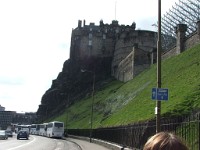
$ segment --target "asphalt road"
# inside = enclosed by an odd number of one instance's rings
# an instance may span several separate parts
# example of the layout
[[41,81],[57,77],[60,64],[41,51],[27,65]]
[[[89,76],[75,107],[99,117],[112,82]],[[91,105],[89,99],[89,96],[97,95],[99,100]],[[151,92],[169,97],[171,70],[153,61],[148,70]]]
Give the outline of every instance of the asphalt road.
[[29,140],[24,139],[18,140],[17,139],[15,134],[11,139],[11,137],[6,140],[0,140],[0,150],[81,150],[81,149],[76,143],[65,140],[59,139],[49,138],[40,136],[30,135]]
[[17,140],[16,135],[12,136],[14,137],[10,137],[6,140],[0,140],[0,150],[109,150],[109,149],[99,145],[85,141],[70,138],[64,139],[58,139],[43,137],[42,136],[30,135],[28,140],[24,139]]

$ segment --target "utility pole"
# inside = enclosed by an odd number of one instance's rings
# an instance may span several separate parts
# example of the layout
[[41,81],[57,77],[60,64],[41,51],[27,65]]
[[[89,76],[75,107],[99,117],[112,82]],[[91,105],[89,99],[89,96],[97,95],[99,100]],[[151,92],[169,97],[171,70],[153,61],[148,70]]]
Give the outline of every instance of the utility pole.
[[92,96],[91,109],[90,125],[90,143],[92,143],[93,129],[93,120],[94,106],[94,99],[95,85],[95,71],[85,70],[81,69],[81,72],[88,72],[92,74],[93,76],[92,92]]
[[[158,34],[157,49],[157,88],[161,88],[161,0],[158,0]],[[156,107],[157,111],[156,116],[156,133],[160,132],[161,130],[161,126],[160,128],[161,124],[160,122],[161,116],[161,102],[162,101],[158,100],[156,102]]]

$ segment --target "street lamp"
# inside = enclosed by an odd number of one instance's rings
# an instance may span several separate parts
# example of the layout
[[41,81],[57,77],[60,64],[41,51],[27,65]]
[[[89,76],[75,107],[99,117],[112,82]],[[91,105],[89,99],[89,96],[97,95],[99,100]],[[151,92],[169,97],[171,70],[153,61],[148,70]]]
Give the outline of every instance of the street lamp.
[[64,93],[59,94],[62,95],[64,95],[64,99],[65,99],[67,94],[67,98],[65,106],[66,106],[66,121],[65,125],[66,129],[64,135],[65,133],[66,138],[68,133],[68,128],[69,114],[69,110],[68,112],[69,106],[69,92],[68,94]]
[[[157,88],[161,88],[161,0],[158,0],[158,34],[157,49]],[[160,123],[161,113],[161,101],[157,100],[156,105],[157,112],[156,115],[156,131],[157,133],[160,132],[161,128],[160,125],[161,127]]]
[[90,126],[90,144],[92,141],[92,136],[93,122],[93,111],[94,101],[94,97],[95,83],[95,72],[93,71],[85,70],[81,69],[81,72],[88,72],[93,74],[93,78],[92,91],[92,98],[91,111]]

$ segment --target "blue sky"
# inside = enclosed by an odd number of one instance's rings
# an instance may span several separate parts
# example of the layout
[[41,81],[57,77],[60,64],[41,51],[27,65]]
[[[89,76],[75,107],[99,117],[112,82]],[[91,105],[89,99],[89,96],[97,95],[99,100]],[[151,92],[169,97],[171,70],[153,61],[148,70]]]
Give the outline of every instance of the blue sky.
[[[157,22],[157,6],[158,0],[83,0],[75,0],[71,1],[67,0],[0,0],[0,53],[0,105],[9,111],[26,112],[36,112],[40,103],[42,95],[51,87],[52,80],[56,79],[58,74],[62,69],[64,61],[69,58],[70,43],[72,29],[77,27],[78,23],[78,20],[86,20],[86,25],[93,21],[97,26],[102,18],[105,23],[110,23],[115,19],[119,21],[119,24],[131,25],[133,21],[136,22],[136,29],[153,30],[157,30],[151,25]],[[162,0],[162,13],[164,13],[179,0]]]

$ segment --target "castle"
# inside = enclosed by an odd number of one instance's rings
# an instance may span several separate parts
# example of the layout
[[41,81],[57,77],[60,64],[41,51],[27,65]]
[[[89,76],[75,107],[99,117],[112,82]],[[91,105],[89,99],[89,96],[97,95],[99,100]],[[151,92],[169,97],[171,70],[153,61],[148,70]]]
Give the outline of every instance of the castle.
[[48,89],[42,97],[41,104],[38,109],[37,114],[41,116],[45,116],[50,115],[52,111],[57,111],[64,110],[64,107],[69,105],[85,96],[90,88],[91,82],[92,82],[90,73],[87,77],[87,74],[81,74],[81,69],[85,69],[96,74],[96,89],[98,86],[98,81],[101,81],[109,79],[112,76],[121,81],[125,82],[131,80],[135,76],[141,72],[155,62],[155,55],[157,39],[157,33],[150,31],[135,30],[136,25],[133,21],[132,25],[119,25],[117,20],[113,20],[111,24],[104,24],[101,19],[99,26],[91,23],[87,26],[84,20],[83,24],[79,19],[77,28],[72,30],[71,39],[70,55],[70,59],[65,61],[63,67],[62,72],[59,73],[57,78],[53,80],[51,88]]
[[106,58],[110,57],[112,59],[111,70],[111,75],[117,79],[125,82],[131,79],[136,75],[143,71],[145,68],[149,67],[151,63],[155,62],[155,55],[154,53],[156,49],[157,37],[157,33],[152,31],[139,30],[135,30],[136,26],[135,22],[132,23],[132,25],[119,25],[118,20],[113,20],[111,24],[104,24],[103,19],[98,26],[93,23],[86,25],[85,19],[82,26],[82,21],[78,20],[78,27],[72,30],[71,40],[70,55],[70,59],[75,60],[82,59],[95,56],[96,57]]
[[[85,20],[83,26],[81,21],[78,22],[78,27],[72,30],[70,53],[70,59],[66,60],[63,66],[63,70],[58,75],[57,79],[53,80],[51,88],[47,90],[43,96],[37,112],[37,115],[48,117],[47,114],[51,115],[56,112],[63,110],[75,101],[80,99],[86,95],[90,86],[92,81],[90,75],[89,77],[81,75],[80,68],[83,62],[88,60],[93,57],[95,57],[95,61],[91,61],[99,70],[95,73],[99,80],[103,79],[100,73],[104,72],[103,76],[107,73],[113,76],[118,80],[125,82],[130,80],[152,64],[156,62],[157,32],[147,31],[135,30],[135,22],[130,26],[119,25],[115,19],[110,25],[104,24],[101,20],[99,26],[95,26],[94,22],[89,25],[85,25]],[[187,25],[185,24],[178,24],[173,31],[176,33],[176,43],[173,47],[162,52],[162,59],[166,59],[173,56],[177,55],[199,43],[200,43],[200,21],[197,21],[197,30],[192,34],[186,37]],[[102,60],[109,60],[103,65],[100,63],[104,61],[97,61]]]
[[[88,94],[92,83],[96,83],[96,89],[101,84],[109,82],[110,76],[114,77],[118,80],[125,82],[130,80],[152,64],[156,63],[157,47],[157,33],[152,31],[136,30],[136,25],[134,22],[130,25],[119,25],[118,20],[113,20],[111,24],[105,24],[102,19],[98,26],[93,23],[86,25],[85,19],[83,22],[79,20],[76,28],[72,30],[71,39],[70,58],[64,62],[63,68],[56,79],[52,81],[52,86],[48,89],[42,97],[41,104],[38,109],[37,114],[41,116],[40,119],[51,116],[57,112],[59,112],[69,106],[76,101],[81,99]],[[197,1],[188,1],[188,4],[181,2],[171,9],[163,18],[161,27],[162,37],[162,60],[179,54],[195,45],[200,43],[200,29],[199,12],[197,11],[199,8]],[[91,80],[91,74],[81,74],[81,69],[90,70],[96,78],[96,80]],[[195,21],[197,21],[195,25]]]

